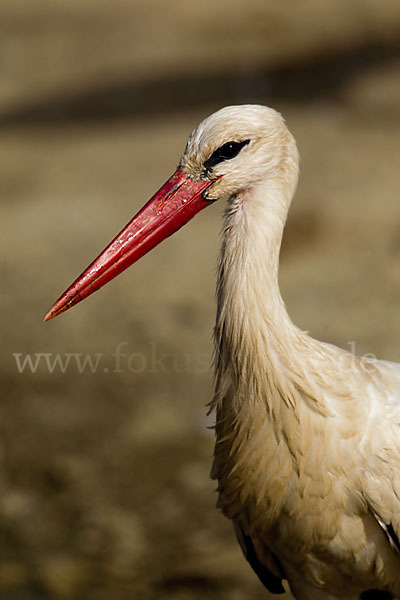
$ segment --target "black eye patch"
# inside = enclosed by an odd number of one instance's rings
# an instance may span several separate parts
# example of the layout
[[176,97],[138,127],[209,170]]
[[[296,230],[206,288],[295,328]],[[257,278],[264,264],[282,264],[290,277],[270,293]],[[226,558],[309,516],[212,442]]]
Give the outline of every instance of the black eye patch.
[[244,146],[250,143],[249,139],[243,141],[239,142],[231,141],[224,144],[219,148],[213,152],[209,159],[204,162],[204,167],[207,172],[214,166],[226,160],[236,157]]

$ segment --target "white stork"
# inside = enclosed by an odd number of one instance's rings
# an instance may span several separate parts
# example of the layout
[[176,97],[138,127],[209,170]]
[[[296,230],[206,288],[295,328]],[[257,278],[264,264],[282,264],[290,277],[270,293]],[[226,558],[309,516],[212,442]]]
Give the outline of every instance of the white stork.
[[45,320],[53,318],[103,285],[211,203],[223,197],[227,199],[217,285],[218,306],[215,333],[215,395],[211,405],[216,414],[216,443],[212,476],[218,480],[219,508],[232,521],[244,554],[264,585],[272,592],[283,593],[282,580],[287,580],[297,600],[325,600],[388,599],[400,593],[400,365],[383,361],[369,361],[367,369],[362,359],[334,346],[314,340],[291,323],[278,287],[279,252],[286,216],[298,180],[298,155],[295,142],[278,112],[260,105],[225,107],[199,123],[190,136],[176,172],[47,313]]

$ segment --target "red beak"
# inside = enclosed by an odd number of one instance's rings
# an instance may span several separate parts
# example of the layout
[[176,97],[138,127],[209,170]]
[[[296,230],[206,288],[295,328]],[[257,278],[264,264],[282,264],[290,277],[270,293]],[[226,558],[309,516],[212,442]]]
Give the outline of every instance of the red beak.
[[194,181],[179,168],[175,172],[159,190],[104,250],[60,297],[50,309],[43,320],[47,321],[70,308],[97,290],[139,259],[167,237],[171,235],[204,208],[210,205],[210,201],[204,200],[203,193],[213,182],[208,180]]

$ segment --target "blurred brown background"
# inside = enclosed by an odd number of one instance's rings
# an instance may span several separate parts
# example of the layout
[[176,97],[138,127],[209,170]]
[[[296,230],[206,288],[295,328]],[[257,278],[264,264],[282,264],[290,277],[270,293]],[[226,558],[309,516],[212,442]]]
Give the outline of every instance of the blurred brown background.
[[393,360],[400,360],[400,171],[400,3],[396,0],[290,0],[151,1],[97,0],[3,0],[0,5],[0,191],[2,211],[1,312],[0,572],[0,600],[70,600],[191,599],[239,600],[269,597],[243,559],[228,522],[215,509],[214,483],[208,479],[213,443],[205,406],[212,394],[211,360],[216,256],[218,251],[221,206],[215,205],[104,289],[66,314],[44,326],[40,319],[53,301],[173,171],[192,126],[222,105],[249,102],[269,104],[283,113],[298,142],[302,160],[301,182],[289,219],[282,252],[281,285],[293,321],[319,338]]

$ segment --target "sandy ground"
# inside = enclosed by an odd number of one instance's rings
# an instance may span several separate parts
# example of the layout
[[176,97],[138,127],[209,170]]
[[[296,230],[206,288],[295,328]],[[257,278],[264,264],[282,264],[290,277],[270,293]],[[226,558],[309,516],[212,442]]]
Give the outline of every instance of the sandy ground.
[[296,3],[228,1],[193,3],[73,1],[63,4],[48,0],[2,2],[1,6],[0,189],[2,208],[1,310],[0,497],[0,600],[73,600],[188,599],[235,600],[270,598],[243,559],[229,524],[215,509],[214,483],[208,478],[213,442],[205,407],[212,394],[211,361],[215,271],[222,206],[215,205],[108,286],[65,315],[45,325],[40,319],[53,301],[172,172],[192,126],[211,111],[226,104],[252,101],[272,105],[283,113],[298,142],[302,159],[300,184],[286,230],[281,259],[281,289],[293,320],[317,338],[400,362],[400,213],[399,209],[400,103],[400,6],[398,2],[303,1]]

